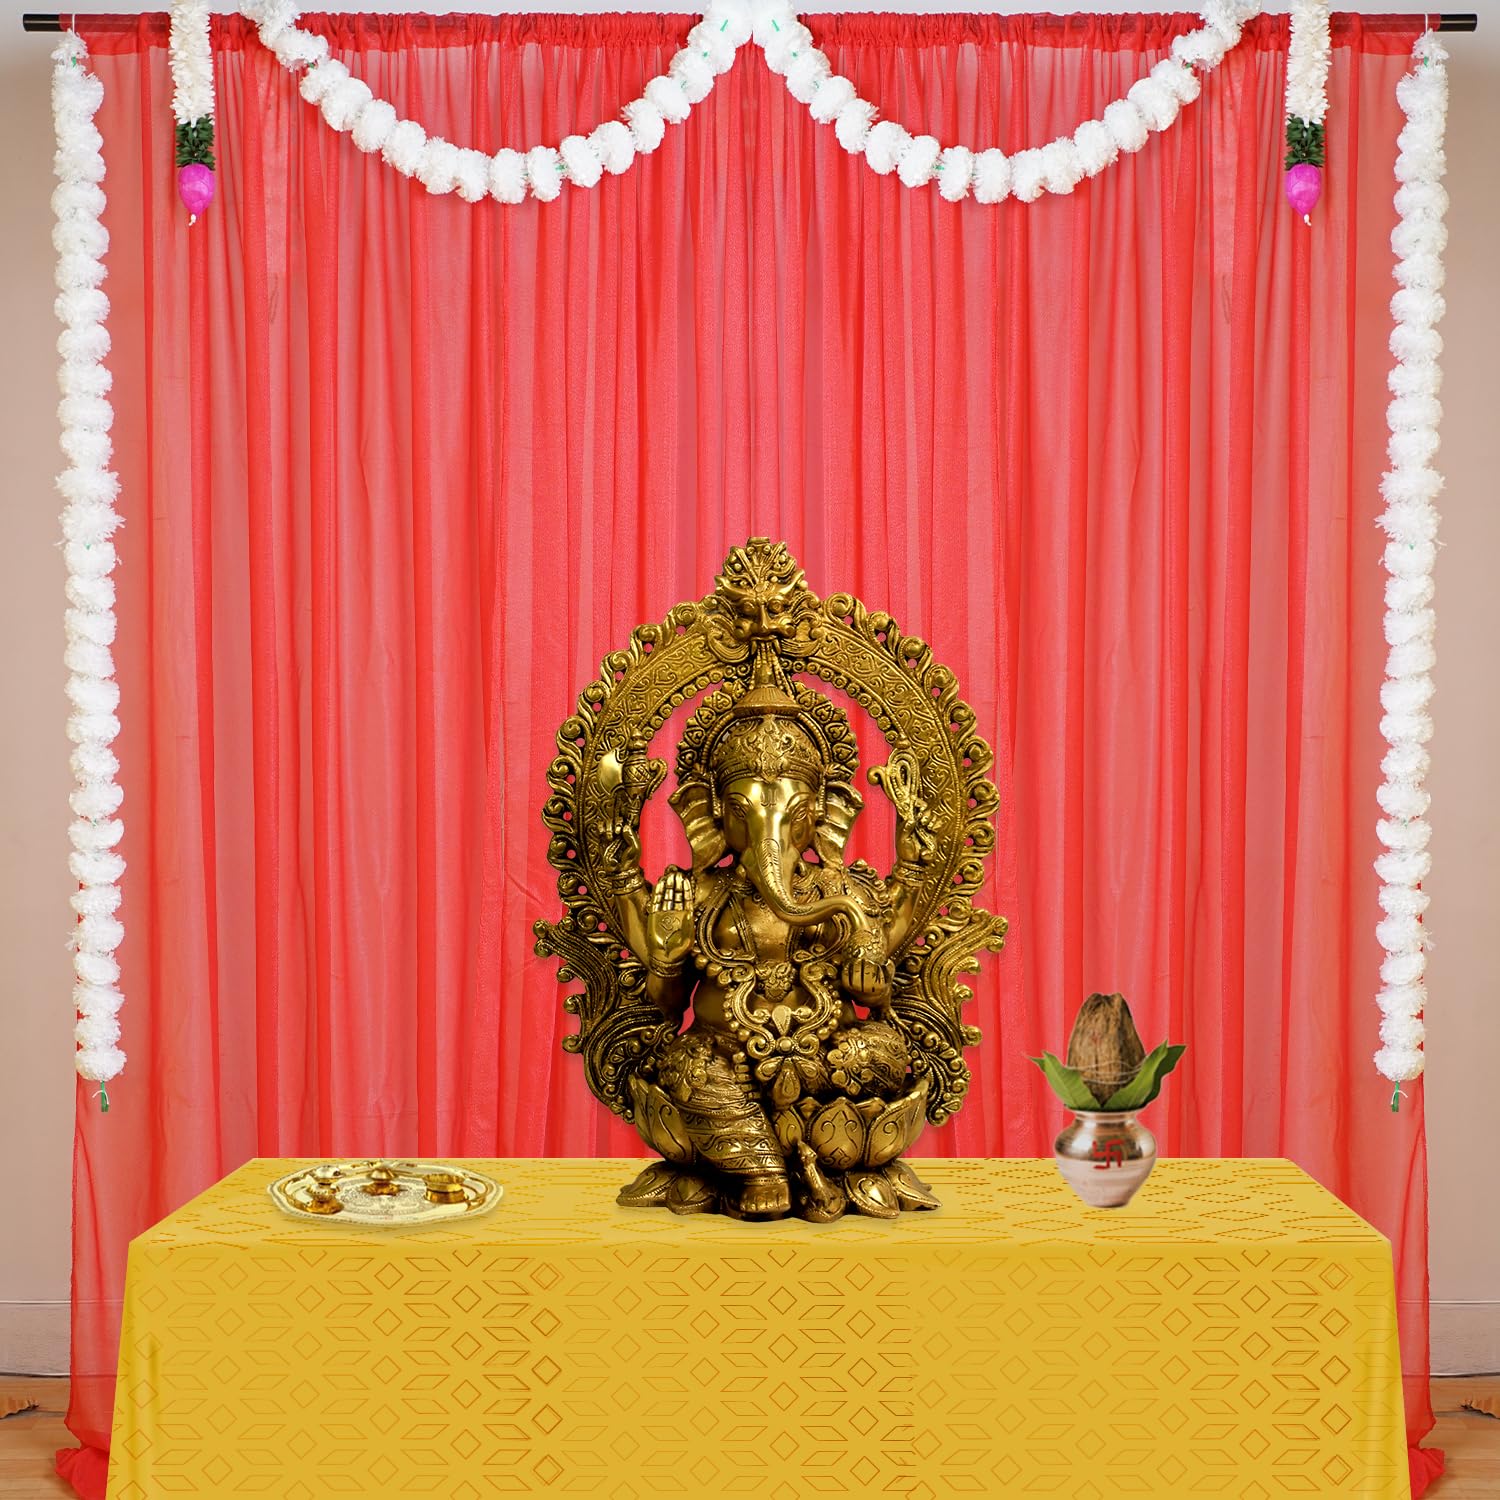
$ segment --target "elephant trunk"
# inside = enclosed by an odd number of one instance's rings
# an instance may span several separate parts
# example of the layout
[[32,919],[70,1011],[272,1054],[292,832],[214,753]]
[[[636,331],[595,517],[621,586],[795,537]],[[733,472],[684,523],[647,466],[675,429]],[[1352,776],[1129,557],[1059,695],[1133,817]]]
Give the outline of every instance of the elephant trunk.
[[788,889],[788,866],[796,854],[789,855],[778,838],[769,837],[751,842],[741,858],[745,871],[770,910],[778,919],[794,926],[808,926],[841,916],[856,925],[863,921],[865,915],[859,903],[851,896],[842,895],[829,897],[801,906],[794,901]]

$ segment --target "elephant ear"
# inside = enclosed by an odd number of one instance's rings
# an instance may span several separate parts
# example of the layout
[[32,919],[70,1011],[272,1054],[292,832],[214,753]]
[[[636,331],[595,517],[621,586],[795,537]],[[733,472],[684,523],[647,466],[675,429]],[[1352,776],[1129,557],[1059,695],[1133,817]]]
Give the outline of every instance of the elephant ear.
[[825,810],[814,836],[814,847],[822,864],[835,868],[842,867],[844,851],[854,822],[863,805],[863,798],[853,787],[846,784],[835,784],[828,787],[825,794]]
[[669,798],[669,803],[678,814],[691,849],[693,870],[697,872],[713,867],[722,859],[728,848],[721,827],[713,815],[710,790],[706,782],[694,779],[682,782]]

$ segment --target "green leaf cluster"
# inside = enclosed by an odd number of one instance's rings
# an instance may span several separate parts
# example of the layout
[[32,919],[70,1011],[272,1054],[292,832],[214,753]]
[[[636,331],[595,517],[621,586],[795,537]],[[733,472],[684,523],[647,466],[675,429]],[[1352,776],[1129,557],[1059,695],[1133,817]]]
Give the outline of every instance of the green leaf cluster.
[[1146,1056],[1135,1076],[1101,1104],[1079,1071],[1069,1066],[1049,1052],[1044,1052],[1041,1057],[1029,1059],[1040,1067],[1057,1096],[1067,1108],[1077,1111],[1137,1111],[1157,1098],[1166,1075],[1173,1071],[1186,1049],[1185,1044],[1162,1043]]
[[1325,163],[1325,131],[1322,123],[1289,116],[1286,122],[1286,147],[1285,167],[1289,169],[1294,166],[1306,163],[1322,168]]
[[176,164],[179,168],[192,164],[201,164],[212,170],[216,166],[213,152],[214,140],[213,120],[211,116],[203,116],[196,120],[178,124],[176,128]]

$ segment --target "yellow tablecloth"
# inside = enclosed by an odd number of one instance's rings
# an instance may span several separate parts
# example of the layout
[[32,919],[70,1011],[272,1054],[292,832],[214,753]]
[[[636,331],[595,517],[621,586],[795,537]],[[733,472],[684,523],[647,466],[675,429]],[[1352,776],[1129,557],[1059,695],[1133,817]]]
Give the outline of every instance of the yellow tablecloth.
[[1125,1210],[1085,1209],[1046,1160],[920,1162],[944,1209],[885,1221],[749,1223],[616,1208],[612,1195],[640,1163],[549,1160],[475,1162],[506,1187],[496,1213],[455,1226],[397,1233],[292,1221],[273,1208],[265,1185],[296,1162],[252,1161],[131,1244],[110,1472],[110,1500],[202,1495],[470,1497],[535,1492],[614,1497],[894,1494],[917,1497],[1049,1494],[1087,1500],[1124,1496],[1408,1495],[1391,1260],[1385,1240],[1287,1161],[1165,1160]]

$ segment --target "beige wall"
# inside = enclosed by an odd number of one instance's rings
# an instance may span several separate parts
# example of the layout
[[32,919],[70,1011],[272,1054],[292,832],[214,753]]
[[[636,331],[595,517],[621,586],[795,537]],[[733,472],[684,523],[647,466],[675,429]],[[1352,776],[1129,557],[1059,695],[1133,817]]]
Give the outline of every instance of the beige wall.
[[55,326],[51,308],[49,64],[44,39],[22,36],[16,9],[0,8],[0,128],[14,147],[0,153],[0,573],[0,743],[0,1145],[11,1181],[0,1220],[0,1370],[51,1371],[66,1367],[73,1072],[71,1067],[70,962],[64,943],[69,925],[66,820],[69,785],[62,659],[63,566],[57,544]]
[[1435,947],[1431,956],[1428,1093],[1434,1370],[1441,1371],[1500,1370],[1500,1174],[1482,1162],[1481,1126],[1487,1133],[1500,1123],[1500,1094],[1493,1083],[1500,1054],[1500,970],[1495,943],[1500,902],[1500,799],[1494,787],[1500,761],[1500,469],[1500,52],[1500,4],[1465,2],[1480,14],[1480,32],[1453,37],[1447,157],[1450,198],[1442,465],[1447,473],[1437,584],[1439,630],[1432,773],[1433,873],[1429,883]]
[[[66,768],[61,628],[62,582],[52,481],[57,462],[49,210],[51,152],[46,38],[20,33],[17,5],[0,8],[0,200],[0,478],[5,530],[0,558],[0,682],[7,710],[0,717],[0,975],[0,1148],[5,1158],[5,1207],[0,1212],[0,1370],[56,1370],[65,1367],[72,1083],[67,959]],[[1473,1127],[1497,1120],[1495,1070],[1500,1051],[1496,950],[1489,946],[1500,905],[1500,800],[1491,789],[1500,741],[1500,583],[1500,193],[1500,5],[1483,0],[1480,34],[1452,39],[1451,228],[1444,462],[1449,476],[1439,577],[1440,655],[1434,771],[1433,982],[1430,1093],[1435,1368],[1500,1370],[1500,1200],[1492,1154]],[[1057,9],[1139,10],[1142,1],[1092,5],[1073,0]],[[422,9],[422,0],[388,0],[365,9]],[[985,10],[1037,10],[1046,0],[984,6]],[[575,2],[531,8],[578,10],[622,8]],[[888,5],[885,9],[962,9],[933,0],[928,6]],[[131,9],[95,0],[88,10]],[[1367,3],[1366,10],[1412,7]]]

